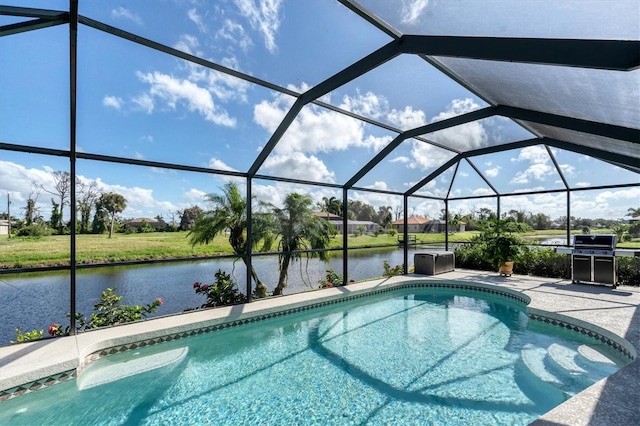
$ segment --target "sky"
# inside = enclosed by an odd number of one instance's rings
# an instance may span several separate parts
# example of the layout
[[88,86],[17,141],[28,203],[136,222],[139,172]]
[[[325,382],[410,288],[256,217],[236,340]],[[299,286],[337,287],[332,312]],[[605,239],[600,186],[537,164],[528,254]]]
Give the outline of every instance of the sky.
[[[292,96],[170,56],[80,24],[78,36],[77,150],[81,152],[246,173],[294,101]],[[301,94],[387,43],[391,39],[336,1],[250,0],[191,1],[185,0],[140,0],[135,2],[81,1],[79,14]],[[0,142],[69,150],[68,27],[64,25],[0,38]],[[485,107],[487,103],[421,59],[411,55],[401,55],[323,97],[322,101],[404,131]],[[397,135],[392,132],[315,105],[306,105],[259,170],[260,175],[339,184],[347,181]],[[462,162],[454,177],[453,168],[421,188],[419,194],[427,196],[488,196],[495,192],[477,173],[481,172],[498,192],[516,195],[501,198],[501,211],[516,210],[549,215],[552,219],[566,215],[566,193],[523,195],[518,193],[565,188],[560,175],[545,146],[537,145],[471,159],[471,163]],[[77,174],[82,181],[94,181],[103,192],[119,192],[128,200],[123,218],[163,216],[167,220],[177,211],[196,205],[206,208],[203,195],[216,192],[230,178],[226,176],[84,160],[77,160]],[[43,217],[50,216],[54,170],[69,170],[68,158],[0,150],[0,212],[6,211],[5,194],[10,195],[12,214],[19,217],[28,197],[36,195]],[[358,182],[359,187],[404,192],[452,157],[453,152],[410,138]],[[493,117],[426,135],[422,138],[462,151],[532,138],[533,134],[508,119]],[[551,150],[571,188],[638,182],[638,175],[585,156],[558,149]],[[640,187],[572,192],[571,216],[616,219],[640,205]],[[342,197],[341,190],[257,179],[251,188],[258,199],[278,205],[289,192],[303,192],[319,203],[323,197]],[[429,17],[443,15],[438,1],[402,0],[393,12],[398,26],[409,32]],[[397,210],[402,204],[402,196],[351,190],[348,197],[377,206],[389,205]],[[422,197],[410,200],[411,214],[437,217],[444,203]],[[482,198],[453,202],[453,211],[464,214],[483,207],[495,210],[494,199]],[[64,10],[68,1],[6,1],[2,4]],[[0,26],[23,20],[0,15]],[[373,11],[387,3],[371,1]]]

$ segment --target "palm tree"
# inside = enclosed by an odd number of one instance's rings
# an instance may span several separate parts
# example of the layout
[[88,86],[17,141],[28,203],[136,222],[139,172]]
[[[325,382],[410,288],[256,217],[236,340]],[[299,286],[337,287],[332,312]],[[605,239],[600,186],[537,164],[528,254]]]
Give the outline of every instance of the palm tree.
[[629,216],[633,218],[640,217],[640,208],[629,208],[628,211]]
[[334,196],[330,197],[331,198],[325,197],[322,198],[324,204],[321,207],[322,211],[326,212],[340,216],[342,215],[342,202]]
[[300,253],[300,251],[312,249],[325,249],[329,246],[330,236],[333,231],[333,226],[327,221],[313,215],[312,210],[313,203],[311,198],[297,193],[288,194],[285,199],[283,208],[278,208],[271,206],[274,216],[274,223],[276,227],[276,233],[280,237],[278,250],[282,253],[279,256],[279,278],[277,286],[274,290],[273,295],[281,295],[287,284],[288,269],[292,260],[297,260],[304,256],[308,258],[317,256],[321,260],[325,262],[330,258],[327,251]]
[[[209,244],[215,236],[227,230],[229,231],[229,242],[235,254],[247,265],[247,243],[246,239],[247,231],[247,202],[240,192],[236,183],[232,182],[227,182],[222,189],[223,194],[209,194],[204,197],[213,204],[214,209],[200,214],[196,220],[194,225],[188,234],[192,247],[198,244]],[[267,287],[260,281],[252,265],[250,271],[252,277],[256,284],[255,297],[267,297]],[[258,242],[262,240],[267,230],[258,223],[252,224],[253,232],[252,244],[254,248]],[[253,217],[260,222],[263,215],[258,214]]]
[[379,206],[377,216],[377,220],[380,225],[386,230],[390,222],[392,222],[392,210],[393,210],[391,206],[386,206],[382,205],[384,206]]
[[106,193],[102,194],[97,204],[108,213],[110,217],[109,238],[111,238],[113,233],[114,226],[115,220],[115,215],[125,210],[127,205],[127,201],[123,195],[115,193]]

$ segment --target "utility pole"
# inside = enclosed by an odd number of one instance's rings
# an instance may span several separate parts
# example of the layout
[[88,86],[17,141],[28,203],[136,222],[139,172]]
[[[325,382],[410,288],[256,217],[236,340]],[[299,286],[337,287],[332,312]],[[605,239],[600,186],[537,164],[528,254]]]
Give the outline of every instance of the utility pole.
[[10,199],[10,195],[11,194],[7,193],[7,209],[8,229],[8,237],[10,240],[11,236],[11,223],[10,204],[11,204]]

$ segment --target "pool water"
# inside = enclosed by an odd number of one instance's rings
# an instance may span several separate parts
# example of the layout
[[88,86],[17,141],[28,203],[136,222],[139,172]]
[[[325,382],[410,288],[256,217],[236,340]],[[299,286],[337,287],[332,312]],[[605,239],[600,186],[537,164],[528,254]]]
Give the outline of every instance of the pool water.
[[[76,379],[0,403],[0,424],[57,425],[105,425],[128,424],[169,425],[191,424],[234,425],[349,425],[406,424],[525,425],[589,385],[619,369],[626,361],[611,349],[583,335],[527,319],[524,306],[500,297],[469,291],[424,288],[399,290],[284,316],[110,356],[89,364]],[[141,365],[150,371],[132,375]]]

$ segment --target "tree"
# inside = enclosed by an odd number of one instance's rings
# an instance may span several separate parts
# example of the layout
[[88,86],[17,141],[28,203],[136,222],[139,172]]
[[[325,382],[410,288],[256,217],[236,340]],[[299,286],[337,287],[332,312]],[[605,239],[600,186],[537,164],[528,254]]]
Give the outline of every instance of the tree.
[[490,208],[483,207],[479,209],[478,214],[478,219],[481,220],[486,220],[497,219],[496,213],[489,209]]
[[127,200],[121,194],[113,193],[106,193],[101,195],[98,201],[100,208],[104,209],[108,213],[110,217],[109,238],[112,237],[115,220],[115,215],[122,212],[126,207]]
[[[64,217],[63,210],[64,212],[64,206],[69,204],[68,198],[69,199],[71,187],[71,176],[69,172],[65,171],[56,171],[52,173],[54,182],[54,190],[48,190],[43,187],[44,190],[49,193],[58,196],[60,201],[59,203],[60,217]],[[57,225],[59,235],[63,233],[64,221],[61,219]]]
[[538,230],[549,229],[551,226],[551,220],[549,216],[543,213],[539,213],[535,215],[531,215],[527,222],[533,228]]
[[618,242],[623,241],[623,234],[629,231],[630,225],[620,223],[612,227],[612,231],[616,234]]
[[[237,184],[233,182],[227,182],[222,189],[223,194],[209,194],[205,196],[206,200],[213,204],[213,209],[202,213],[197,217],[188,235],[192,246],[199,244],[209,244],[215,236],[227,230],[229,231],[229,242],[235,254],[247,265],[247,202],[240,192]],[[255,269],[251,265],[250,272],[252,277],[256,284],[255,297],[267,297],[267,288],[259,279]],[[252,223],[253,234],[252,241],[253,248],[261,241],[268,228]],[[257,213],[254,218],[260,220],[263,216]],[[185,216],[188,209],[185,209]]]
[[349,214],[354,220],[367,221],[374,221],[376,217],[376,213],[374,208],[370,205],[359,200],[354,201],[350,200],[348,203]]
[[97,182],[93,181],[85,181],[77,177],[76,180],[77,198],[76,196],[77,209],[80,214],[79,233],[85,233],[89,232],[89,221],[91,216],[91,212],[94,208],[100,194]]
[[31,182],[31,191],[28,197],[26,205],[23,209],[25,212],[24,216],[25,218],[25,226],[30,226],[32,223],[40,221],[40,211],[37,205],[37,200],[40,193],[40,187],[35,182]]
[[304,250],[315,249],[323,249],[328,248],[333,227],[329,222],[312,214],[313,201],[310,197],[294,193],[286,196],[283,209],[271,206],[275,219],[274,223],[276,231],[280,238],[279,243],[279,281],[272,295],[281,295],[287,285],[288,269],[292,260],[297,260],[304,256],[308,258],[317,256],[322,261],[328,261],[330,255],[325,251],[300,253]]
[[386,229],[392,221],[392,206],[380,206],[377,213],[376,218],[377,223]]
[[107,229],[108,215],[105,209],[96,201],[96,209],[92,223],[91,228],[91,232],[95,234],[100,234],[105,233]]
[[204,212],[199,206],[194,206],[189,208],[184,209],[181,219],[180,225],[180,229],[186,231],[191,230],[194,226],[198,217]]
[[321,211],[326,212],[340,216],[342,216],[342,202],[337,198],[333,196],[329,198],[325,197],[322,198],[323,202],[321,206]]
[[628,215],[633,218],[640,217],[640,208],[629,208],[628,211]]
[[52,207],[50,222],[51,226],[54,229],[61,229],[62,215],[60,210],[59,209],[59,204],[55,202],[53,198],[51,199]]

